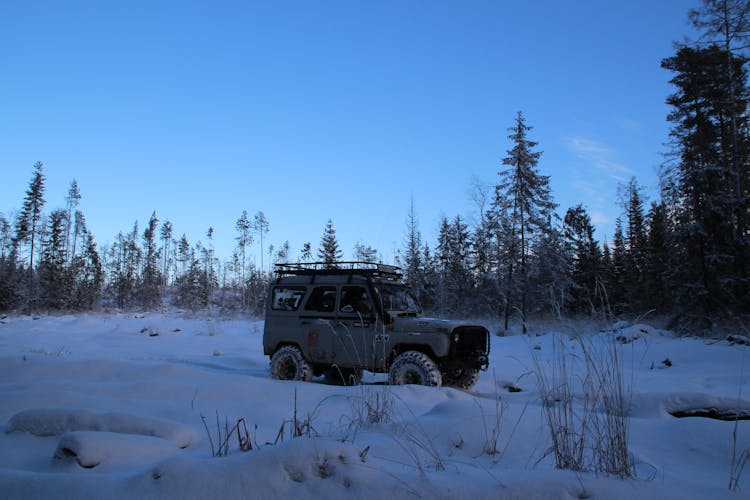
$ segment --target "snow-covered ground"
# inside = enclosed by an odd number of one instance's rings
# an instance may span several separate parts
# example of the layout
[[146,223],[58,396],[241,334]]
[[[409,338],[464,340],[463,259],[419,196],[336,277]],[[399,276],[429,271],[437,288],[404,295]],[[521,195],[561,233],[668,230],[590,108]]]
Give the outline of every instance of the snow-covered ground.
[[[606,346],[619,334],[629,341],[620,348],[626,388],[632,389],[628,439],[637,477],[625,480],[597,473],[556,470],[535,368],[551,369],[561,346],[570,354],[568,371],[577,379],[580,344],[569,337],[570,327],[562,334],[543,332],[536,336],[492,337],[491,369],[483,374],[474,391],[414,386],[385,386],[381,375],[366,374],[364,385],[351,387],[276,381],[269,378],[268,359],[262,353],[262,321],[202,319],[152,313],[29,318],[15,315],[0,321],[0,498],[524,498],[675,498],[745,498],[750,492],[750,469],[741,474],[736,490],[729,492],[732,459],[750,448],[750,420],[735,422],[700,417],[676,418],[671,413],[694,410],[735,411],[750,415],[748,346],[691,338],[678,338],[645,325],[632,325],[609,332],[586,334],[592,346]],[[241,444],[233,431],[225,449],[219,442],[237,423],[250,444]]]

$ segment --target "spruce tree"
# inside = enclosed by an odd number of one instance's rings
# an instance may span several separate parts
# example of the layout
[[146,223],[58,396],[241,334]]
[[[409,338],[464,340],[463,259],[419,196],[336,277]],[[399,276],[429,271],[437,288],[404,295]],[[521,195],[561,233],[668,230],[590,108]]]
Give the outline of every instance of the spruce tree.
[[86,230],[83,237],[83,249],[80,255],[75,256],[71,267],[74,284],[74,292],[72,297],[71,306],[74,310],[87,311],[93,309],[100,299],[102,285],[104,281],[104,274],[101,259],[92,235]]
[[498,221],[503,220],[507,223],[509,231],[504,265],[506,272],[505,293],[504,327],[507,331],[511,312],[518,307],[520,311],[524,334],[527,330],[528,266],[531,255],[531,243],[549,227],[548,221],[555,206],[551,199],[548,177],[540,174],[537,167],[541,152],[535,151],[537,143],[527,138],[528,133],[532,128],[526,124],[522,113],[518,112],[514,126],[509,129],[513,147],[502,161],[506,168],[499,173],[500,181],[496,188],[495,200],[492,207],[492,211],[503,213],[498,215]]
[[584,206],[580,204],[567,210],[564,218],[563,233],[570,259],[569,275],[571,280],[570,299],[570,306],[572,311],[577,314],[591,312],[596,308],[598,287],[601,280],[601,253],[598,243],[594,237],[594,228],[589,215]]
[[645,294],[647,303],[661,313],[665,311],[670,302],[670,291],[666,284],[667,270],[669,263],[668,232],[668,223],[666,209],[664,203],[653,202],[647,215],[648,227],[644,274]]
[[631,310],[639,312],[645,307],[650,307],[645,301],[646,293],[644,284],[647,252],[646,230],[641,189],[633,177],[625,189],[625,212],[627,225],[626,234],[626,244],[624,278],[626,299]]
[[690,11],[689,16],[694,26],[704,32],[701,40],[716,44],[722,49],[724,56],[723,72],[727,98],[730,133],[729,137],[731,172],[733,178],[734,210],[735,217],[733,230],[735,255],[735,270],[739,278],[736,290],[740,296],[747,292],[748,245],[750,246],[746,232],[747,223],[750,216],[750,205],[748,179],[750,172],[747,160],[747,82],[740,82],[741,75],[738,75],[736,61],[746,62],[745,52],[750,41],[750,0],[702,0],[702,7]]
[[143,267],[141,272],[140,289],[139,294],[140,304],[147,309],[152,309],[159,305],[161,301],[160,288],[161,279],[159,271],[159,263],[160,257],[156,242],[156,233],[158,224],[158,220],[155,212],[153,212],[143,233]]
[[65,210],[54,210],[48,218],[48,227],[39,264],[39,284],[40,304],[47,309],[56,310],[61,310],[68,304],[71,294],[70,280],[68,278],[68,272],[65,253],[66,245],[65,231],[67,216]]
[[422,239],[413,198],[410,201],[409,211],[407,217],[406,234],[404,240],[403,258],[404,262],[404,275],[405,281],[412,289],[418,300],[423,300],[424,288],[423,250]]
[[38,248],[39,235],[42,229],[40,224],[42,217],[42,210],[45,202],[44,197],[44,183],[43,166],[42,162],[35,162],[34,167],[34,172],[26,193],[22,208],[16,219],[14,243],[17,246],[27,242],[29,246],[29,263],[27,271],[27,280],[28,292],[26,298],[28,307],[32,310],[36,310],[38,297],[35,282],[35,273],[34,258]]
[[471,243],[468,228],[459,215],[451,221],[444,217],[441,223],[436,255],[439,264],[440,280],[439,301],[441,313],[450,316],[466,314],[468,308],[471,301],[473,282],[470,269],[470,261]]
[[341,260],[343,253],[340,249],[335,230],[331,219],[328,219],[321,241],[318,251],[318,260],[324,263],[327,268],[335,268],[337,267],[336,263]]
[[[727,310],[744,311],[750,309],[748,290],[748,239],[742,225],[748,210],[748,187],[742,183],[738,200],[735,160],[741,169],[740,182],[745,182],[749,175],[747,107],[749,102],[744,58],[733,56],[715,45],[699,49],[683,47],[672,57],[662,61],[662,66],[676,74],[670,81],[677,90],[666,101],[673,108],[667,118],[672,124],[670,135],[672,142],[671,161],[663,167],[661,184],[671,190],[667,212],[674,219],[670,224],[674,229],[670,242],[675,258],[671,276],[677,304],[692,314],[698,306],[708,315]],[[736,117],[738,147],[733,145],[732,114]],[[732,75],[732,85],[725,80],[727,73]]]
[[617,313],[623,312],[627,310],[627,298],[625,281],[627,253],[625,238],[622,225],[622,220],[619,216],[615,222],[615,231],[612,248],[611,271],[608,281],[609,285],[608,295],[610,300],[610,305],[613,311]]

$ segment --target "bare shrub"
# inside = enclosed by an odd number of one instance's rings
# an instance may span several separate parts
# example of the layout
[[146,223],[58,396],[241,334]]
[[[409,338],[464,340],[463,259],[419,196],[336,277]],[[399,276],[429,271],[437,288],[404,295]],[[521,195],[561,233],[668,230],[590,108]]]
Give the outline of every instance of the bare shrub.
[[556,334],[552,343],[553,352],[549,369],[543,365],[536,351],[532,350],[532,357],[534,361],[542,400],[542,406],[546,425],[552,442],[549,452],[554,455],[556,468],[578,471],[587,470],[588,466],[585,453],[591,420],[593,400],[588,393],[584,393],[582,399],[579,403],[580,410],[576,411],[576,399],[575,390],[576,374],[573,366],[569,366],[569,354],[566,348],[565,337]]
[[578,340],[585,358],[588,386],[583,389],[588,393],[592,393],[600,408],[592,418],[594,438],[593,454],[595,462],[595,470],[624,478],[634,476],[634,468],[628,447],[629,427],[629,414],[632,397],[632,378],[629,382],[624,379],[622,345],[613,337],[603,346],[598,348],[591,342],[580,336]]
[[540,390],[545,421],[552,442],[549,452],[554,456],[556,468],[578,471],[593,470],[625,478],[634,476],[634,468],[628,447],[629,425],[629,411],[632,392],[632,380],[626,382],[623,371],[622,347],[612,336],[603,347],[598,347],[589,339],[582,336],[575,337],[573,345],[580,347],[580,356],[566,344],[566,337],[557,334],[554,339],[551,366],[543,366],[538,354],[532,350]]
[[[737,491],[739,488],[739,484],[744,468],[750,460],[750,448],[746,448],[739,453],[737,444],[738,440],[738,434],[739,410],[737,410],[732,433],[732,454],[730,467],[729,488],[730,491]],[[737,399],[738,407],[742,397],[742,386],[744,378],[744,358],[741,366]]]
[[393,421],[392,414],[394,407],[393,396],[388,386],[382,386],[378,388],[374,388],[365,386],[360,386],[360,391],[359,395],[351,396],[347,398],[351,409],[350,414],[341,416],[346,429],[344,441],[351,439],[352,443],[356,438],[357,434],[361,428],[372,425],[387,424]]
[[295,386],[294,394],[293,409],[293,418],[282,421],[281,425],[274,441],[266,444],[276,444],[284,441],[287,432],[291,438],[295,438],[304,436],[309,437],[316,437],[319,435],[312,425],[312,421],[316,418],[318,410],[325,400],[320,402],[317,406],[302,419],[299,414],[297,403],[297,390]]
[[483,449],[483,453],[492,456],[499,454],[500,452],[498,445],[500,437],[502,418],[507,405],[502,399],[499,393],[497,379],[493,371],[494,389],[493,399],[494,407],[494,415],[487,415],[480,401],[476,397],[475,400],[480,412],[485,439]]
[[243,452],[252,450],[253,447],[244,417],[239,419],[230,429],[228,417],[224,418],[224,428],[222,433],[222,427],[219,415],[217,410],[216,415],[216,442],[219,447],[215,447],[212,433],[209,429],[205,416],[201,415],[202,422],[207,433],[211,449],[211,453],[212,457],[216,457],[227,456],[229,452],[230,440],[234,434],[237,436],[239,450]]

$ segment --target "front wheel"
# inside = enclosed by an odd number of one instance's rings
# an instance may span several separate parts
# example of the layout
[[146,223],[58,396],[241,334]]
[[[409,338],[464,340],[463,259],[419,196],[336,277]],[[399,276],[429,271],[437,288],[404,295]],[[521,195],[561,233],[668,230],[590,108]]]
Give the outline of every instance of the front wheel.
[[311,381],[313,374],[313,370],[310,364],[304,358],[300,349],[295,346],[287,345],[280,348],[271,356],[270,369],[272,378],[280,380],[292,380]]
[[457,369],[442,373],[443,385],[468,390],[472,389],[479,379],[479,369]]
[[432,359],[427,355],[418,351],[406,351],[396,357],[389,370],[389,382],[391,385],[414,384],[439,387],[442,383],[440,370]]

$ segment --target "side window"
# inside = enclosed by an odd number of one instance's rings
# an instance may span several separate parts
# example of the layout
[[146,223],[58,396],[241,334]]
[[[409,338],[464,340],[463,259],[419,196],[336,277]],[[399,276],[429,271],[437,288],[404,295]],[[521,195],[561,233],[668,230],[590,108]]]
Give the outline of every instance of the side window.
[[314,288],[304,308],[306,311],[329,312],[333,312],[335,308],[336,288],[329,286],[320,286]]
[[344,286],[341,290],[340,311],[347,313],[370,314],[371,310],[369,295],[365,287],[357,286]]
[[303,287],[282,287],[281,286],[273,288],[272,299],[272,303],[271,308],[274,310],[285,310],[294,311],[298,309],[304,296],[306,289]]

